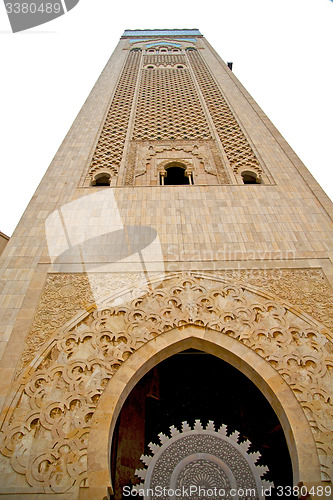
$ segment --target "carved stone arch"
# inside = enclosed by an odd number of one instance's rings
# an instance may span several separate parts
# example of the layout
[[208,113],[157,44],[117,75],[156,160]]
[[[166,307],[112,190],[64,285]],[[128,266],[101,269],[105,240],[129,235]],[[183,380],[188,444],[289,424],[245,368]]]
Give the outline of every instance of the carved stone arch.
[[[158,275],[147,284],[136,277],[131,286],[112,288],[120,291],[106,294],[96,303],[73,315],[70,321],[64,315],[62,325],[53,336],[45,337],[32,356],[25,357],[25,367],[16,380],[11,392],[13,398],[6,406],[7,416],[2,429],[1,465],[26,478],[26,486],[58,493],[69,491],[83,484],[88,472],[86,460],[92,422],[99,422],[98,401],[116,376],[117,384],[122,391],[118,398],[122,405],[128,383],[143,375],[149,364],[135,365],[144,353],[154,353],[154,363],[173,352],[162,350],[169,345],[178,346],[177,342],[188,338],[190,343],[197,337],[210,342],[201,347],[207,352],[208,346],[218,350],[223,358],[230,347],[244,374],[251,372],[251,378],[264,386],[268,398],[282,419],[285,430],[292,429],[291,436],[303,435],[302,439],[288,436],[291,453],[298,457],[292,456],[295,477],[307,481],[301,457],[311,448],[314,457],[319,456],[323,481],[329,480],[332,469],[332,441],[329,436],[333,432],[331,415],[332,411],[331,394],[333,365],[332,342],[325,335],[325,327],[300,309],[266,291],[228,277],[207,273],[191,272]],[[290,401],[298,401],[299,409],[295,413],[304,412],[293,425],[293,420],[283,420],[283,415],[288,415],[289,394],[293,395]],[[106,411],[102,419],[112,418],[114,407]],[[308,434],[311,430],[317,449],[312,448]],[[283,385],[280,399],[269,392],[269,387],[278,395]],[[260,371],[264,367],[271,374],[263,377]],[[124,382],[122,374],[130,372],[130,378]],[[97,276],[90,276],[92,284]],[[76,277],[70,287],[80,278]],[[305,451],[302,443],[307,443]],[[53,319],[47,316],[48,323]]]
[[142,377],[163,360],[186,349],[192,348],[200,350],[218,357],[237,368],[246,376],[251,379],[268,400],[275,411],[282,425],[291,457],[295,484],[302,480],[306,485],[320,482],[320,469],[315,442],[309,425],[299,403],[291,390],[281,376],[275,371],[273,367],[252,350],[229,337],[221,336],[217,331],[192,325],[186,325],[180,328],[173,329],[148,342],[137,351],[121,366],[106,388],[97,406],[92,423],[88,451],[88,482],[91,493],[86,497],[91,499],[98,489],[103,493],[103,487],[110,486],[110,459],[113,431],[120,411],[128,395]]
[[244,176],[247,177],[253,177],[254,181],[256,181],[252,183],[256,183],[260,184],[268,181],[268,178],[260,167],[256,167],[252,165],[248,167],[244,168],[244,166],[237,166],[234,168],[234,172],[236,176],[237,182],[240,184],[246,183],[244,180]]
[[[195,173],[195,168],[192,162],[186,159],[176,158],[174,159],[172,158],[161,161],[158,165],[158,172],[161,177],[165,178],[167,175],[167,169],[174,166],[182,168],[184,171],[184,176],[190,178],[193,173]],[[192,180],[189,182],[192,183]]]
[[168,167],[168,165],[176,163],[183,167],[185,170],[193,168],[193,166],[191,162],[189,160],[185,159],[177,158],[173,159],[173,158],[163,160],[160,164],[159,162],[158,169],[159,171],[164,170]]
[[98,179],[102,178],[100,177],[105,177],[109,178],[109,185],[113,187],[116,183],[118,174],[118,171],[116,167],[111,166],[109,167],[102,167],[100,168],[96,167],[89,172],[90,182],[91,186],[98,184]]
[[250,167],[251,168],[243,170],[237,173],[241,174],[240,175],[242,179],[243,183],[246,183],[246,178],[250,178],[253,179],[253,183],[261,183],[262,181],[262,172],[259,172],[258,169],[256,171],[254,168]]

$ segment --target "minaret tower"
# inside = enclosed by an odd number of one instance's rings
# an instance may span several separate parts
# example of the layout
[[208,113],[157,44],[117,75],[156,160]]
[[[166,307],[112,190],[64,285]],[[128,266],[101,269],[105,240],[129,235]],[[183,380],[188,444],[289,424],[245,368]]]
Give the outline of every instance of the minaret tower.
[[197,29],[126,30],[45,175],[1,257],[1,396],[0,497],[14,499],[119,500],[143,490],[144,498],[287,498],[291,490],[301,498],[332,498],[333,454],[332,388],[333,384],[333,272],[332,203],[293,151],[223,61]]

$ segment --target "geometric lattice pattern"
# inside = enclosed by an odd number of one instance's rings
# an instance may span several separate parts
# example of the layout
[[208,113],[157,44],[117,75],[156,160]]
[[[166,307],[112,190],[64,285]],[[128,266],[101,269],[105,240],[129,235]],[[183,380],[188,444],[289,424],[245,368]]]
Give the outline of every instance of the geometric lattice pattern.
[[258,161],[252,149],[219,88],[211,75],[199,53],[195,50],[188,50],[187,53],[202,93],[225,152],[232,168],[235,173],[248,169],[253,169],[260,175],[262,171]]
[[127,60],[119,81],[108,113],[90,165],[90,172],[98,168],[110,169],[117,172],[122,158],[124,146],[133,99],[135,90],[141,55],[141,51],[131,51],[128,56]]
[[[143,69],[142,74],[133,136],[134,140],[166,140],[207,139],[211,137],[210,131],[193,82],[189,71],[184,68],[157,68],[153,69]],[[176,57],[174,56],[157,56],[161,57]]]

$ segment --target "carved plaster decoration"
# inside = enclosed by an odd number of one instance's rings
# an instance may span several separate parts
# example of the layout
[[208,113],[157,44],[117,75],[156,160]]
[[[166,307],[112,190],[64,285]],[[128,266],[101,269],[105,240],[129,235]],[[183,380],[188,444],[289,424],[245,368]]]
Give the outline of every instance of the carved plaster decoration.
[[172,161],[175,153],[176,153],[176,156],[187,158],[191,158],[195,157],[203,164],[206,172],[213,175],[217,175],[217,172],[212,160],[204,145],[200,145],[196,145],[182,146],[159,146],[155,147],[151,146],[149,148],[149,152],[146,159],[147,165],[156,156],[162,155],[167,152],[170,153],[169,161]]
[[154,145],[150,142],[143,141],[141,142],[134,142],[135,146],[131,146],[133,150],[129,155],[126,172],[126,184],[132,184],[135,178],[146,174],[149,169],[152,170],[151,175],[157,178],[157,172],[156,165],[160,160],[173,161],[191,161],[197,165],[202,165],[205,172],[215,176],[219,176],[218,170],[216,166],[215,158],[213,154],[213,141],[204,141],[204,143],[199,142],[196,144],[184,141],[176,146],[164,145]]
[[[186,421],[182,423],[182,431],[173,426],[170,427],[170,436],[159,433],[160,446],[154,443],[148,444],[153,455],[141,456],[141,461],[146,465],[145,469],[136,470],[135,474],[145,481],[133,488],[139,493],[144,492],[143,498],[158,498],[160,489],[171,492],[184,491],[191,498],[195,499],[202,496],[231,499],[230,490],[238,491],[251,489],[255,494],[254,498],[258,500],[265,498],[262,493],[263,489],[268,488],[275,485],[261,478],[268,472],[268,467],[255,465],[261,453],[247,453],[251,444],[249,440],[239,442],[239,431],[228,434],[227,428],[224,424],[216,431],[214,421],[209,421],[205,429],[199,420],[196,420],[193,429]],[[170,497],[162,496],[165,500]],[[152,496],[148,493],[152,491]]]
[[107,273],[71,274],[55,274],[49,275],[45,283],[42,295],[33,322],[31,329],[26,340],[26,347],[23,353],[17,376],[21,373],[22,369],[29,363],[30,363],[38,351],[58,329],[62,327],[81,310],[91,310],[94,306],[95,300],[98,300],[101,296],[124,289],[130,288],[135,289],[142,281],[145,276],[141,273],[129,273],[125,274],[117,273]]
[[[71,283],[66,275],[54,276],[46,285],[42,302],[45,306],[38,309],[35,325],[39,325],[39,336],[30,335],[28,359],[36,352],[35,342],[40,349],[34,360],[20,376],[16,383],[16,395],[8,411],[2,431],[1,453],[10,459],[11,466],[17,473],[24,474],[29,485],[53,492],[64,492],[83,483],[87,474],[86,456],[91,422],[99,398],[108,382],[120,366],[135,351],[147,342],[167,331],[187,325],[209,328],[234,338],[251,349],[273,366],[289,385],[306,413],[317,445],[323,480],[329,480],[332,473],[333,439],[332,396],[333,346],[325,335],[325,329],[309,316],[273,295],[240,282],[212,275],[196,273],[169,274],[164,281],[157,280],[156,285],[141,291],[141,296],[130,296],[116,305],[113,293],[91,310],[84,300],[89,300],[89,286],[84,275],[76,276]],[[58,329],[51,338],[52,328],[44,335],[43,324],[57,322]],[[57,300],[51,305],[52,288],[57,290]],[[70,302],[81,295],[83,301],[71,307]],[[112,284],[112,276],[101,276]],[[79,307],[84,310],[73,319]]]
[[138,159],[138,164],[135,174],[136,176],[141,175],[146,172],[148,167],[155,161],[160,159],[164,160],[175,161],[178,157],[178,161],[191,160],[195,162],[200,162],[203,166],[205,171],[209,174],[217,176],[218,174],[214,159],[211,153],[213,141],[209,141],[209,147],[205,144],[186,145],[170,146],[165,145],[153,146],[148,144],[141,148],[142,153],[141,154],[142,158]]
[[[68,273],[64,274],[52,274],[47,278],[39,305],[29,334],[26,341],[27,347],[22,355],[21,368],[27,365],[33,358],[38,350],[52,335],[56,330],[62,327],[77,313],[82,310],[91,308],[92,304],[106,294],[137,286],[143,279],[142,273],[102,273],[95,273],[83,274]],[[320,269],[254,269],[250,270],[229,270],[218,273],[222,278],[243,283],[248,283],[272,293],[277,296],[287,300],[292,304],[299,307],[329,328],[333,334],[333,302],[332,291]]]
[[219,273],[222,276],[245,283],[249,283],[257,287],[261,287],[277,296],[287,300],[295,306],[300,308],[330,329],[331,333],[331,340],[333,340],[333,305],[332,290],[321,269],[277,269],[255,270],[250,270],[226,271]]

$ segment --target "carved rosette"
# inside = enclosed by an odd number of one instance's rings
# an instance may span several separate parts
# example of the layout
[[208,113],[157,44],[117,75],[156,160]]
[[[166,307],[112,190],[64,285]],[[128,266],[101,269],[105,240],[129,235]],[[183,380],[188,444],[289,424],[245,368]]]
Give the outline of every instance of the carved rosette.
[[145,499],[161,498],[165,500],[177,498],[176,491],[178,496],[188,497],[194,500],[210,498],[214,499],[224,498],[230,500],[234,497],[233,493],[237,491],[253,491],[252,498],[258,500],[264,498],[262,490],[275,485],[262,477],[268,472],[268,467],[256,465],[257,460],[261,457],[260,453],[247,453],[251,444],[249,440],[239,442],[239,433],[236,431],[228,435],[227,428],[224,424],[216,431],[214,423],[210,420],[205,428],[198,419],[192,429],[187,422],[183,422],[181,432],[173,426],[170,427],[170,436],[159,433],[160,445],[152,443],[148,444],[153,455],[142,456],[141,460],[147,467],[136,471],[136,475],[145,481],[134,487],[138,494],[142,492]]
[[[331,393],[333,365],[333,347],[324,328],[309,316],[277,297],[231,279],[197,273],[169,274],[162,283],[158,280],[148,288],[142,290],[139,296],[131,295],[127,289],[123,293],[126,299],[115,302],[112,294],[94,309],[85,308],[79,315],[76,308],[84,305],[74,304],[72,320],[55,331],[50,330],[44,339],[44,343],[34,361],[18,378],[16,394],[3,426],[1,452],[10,459],[11,466],[17,473],[24,474],[29,485],[40,488],[44,491],[65,492],[84,483],[87,473],[86,456],[91,422],[99,399],[111,377],[133,352],[152,339],[167,331],[187,325],[209,328],[236,339],[253,350],[274,367],[289,385],[306,413],[316,441],[324,480],[329,480],[333,468],[331,463],[333,426]],[[60,295],[70,297],[77,283],[64,280],[58,290],[59,306],[57,310],[65,324],[69,317],[60,308]],[[38,337],[38,347],[42,339]]]

